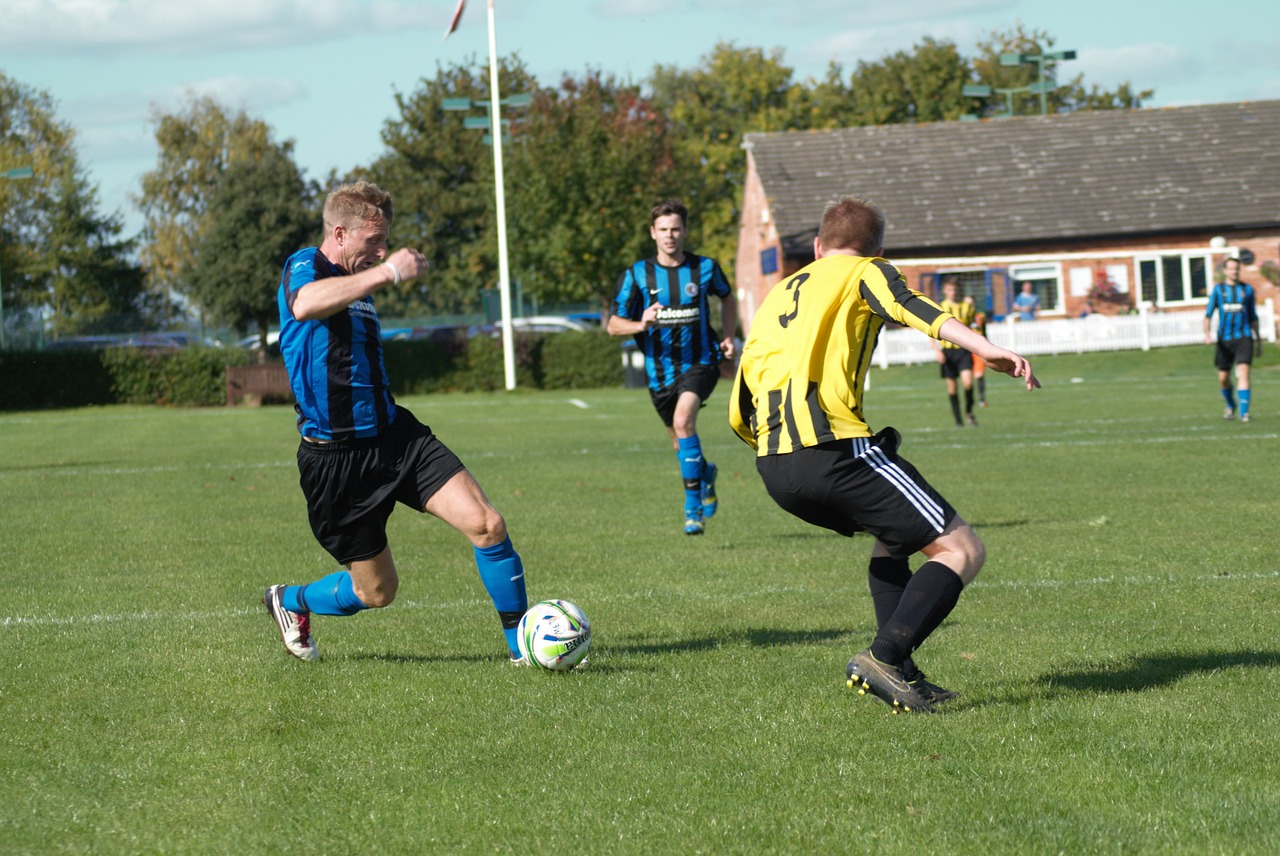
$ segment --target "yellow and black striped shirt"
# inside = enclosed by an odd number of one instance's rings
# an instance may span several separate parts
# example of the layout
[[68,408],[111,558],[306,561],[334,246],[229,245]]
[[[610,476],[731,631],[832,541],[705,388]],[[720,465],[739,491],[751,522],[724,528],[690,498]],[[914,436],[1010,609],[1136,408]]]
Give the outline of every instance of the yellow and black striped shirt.
[[862,414],[862,392],[878,335],[886,320],[910,326],[935,338],[942,325],[951,317],[932,301],[908,287],[898,270],[884,259],[835,254],[815,261],[772,289],[757,311],[743,351],[729,404],[729,419],[732,429],[761,456],[783,454],[834,440],[872,436]]
[[[942,309],[952,315],[967,327],[976,330],[975,323],[976,307],[971,303],[962,301],[954,302],[944,299],[939,304]],[[941,339],[940,346],[944,349],[959,349],[960,346]]]

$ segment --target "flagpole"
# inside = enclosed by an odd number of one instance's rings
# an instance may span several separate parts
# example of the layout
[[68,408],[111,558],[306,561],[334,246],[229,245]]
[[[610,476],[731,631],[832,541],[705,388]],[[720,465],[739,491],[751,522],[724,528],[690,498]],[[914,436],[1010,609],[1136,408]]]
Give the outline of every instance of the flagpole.
[[488,0],[488,26],[491,102],[491,133],[493,150],[499,261],[499,278],[502,336],[504,360],[505,388],[509,391],[514,389],[516,384],[509,271],[506,228],[502,144],[503,128],[501,120],[494,0]]

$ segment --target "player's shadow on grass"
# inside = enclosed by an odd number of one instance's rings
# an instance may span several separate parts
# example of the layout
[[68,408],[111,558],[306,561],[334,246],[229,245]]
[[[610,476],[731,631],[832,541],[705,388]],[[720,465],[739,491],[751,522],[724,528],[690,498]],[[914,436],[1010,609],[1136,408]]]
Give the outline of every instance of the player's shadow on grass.
[[[677,653],[694,653],[733,645],[743,639],[736,634],[671,640],[660,642],[632,642],[612,643],[607,646],[609,654],[659,655]],[[772,628],[758,628],[745,631],[745,640],[751,647],[771,647],[820,644],[846,639],[853,632],[847,628],[796,630],[784,630]],[[495,659],[490,655],[464,654],[417,654],[365,650],[344,654],[345,659],[398,664],[425,664],[451,662],[487,662]],[[613,671],[613,668],[599,666],[592,671]]]
[[350,660],[402,664],[427,664],[453,662],[472,662],[479,663],[499,661],[499,655],[463,654],[415,654],[372,651],[358,651],[342,655],[335,655],[335,659],[339,656]]
[[828,642],[847,638],[852,634],[848,628],[834,629],[802,630],[782,630],[769,628],[767,629],[749,629],[746,633],[747,641],[754,647],[774,647],[788,645],[803,645]]
[[[676,653],[692,653],[730,646],[741,640],[737,633],[684,639],[676,639],[660,642],[611,642],[608,646],[609,652],[618,654],[657,655]],[[847,636],[850,631],[845,629],[800,630],[748,629],[745,633],[745,640],[750,646],[759,647],[822,643]]]
[[1214,672],[1233,667],[1274,668],[1280,665],[1280,653],[1269,651],[1257,652],[1226,652],[1194,654],[1166,654],[1133,656],[1121,663],[1067,671],[1056,670],[1038,678],[1035,682],[1055,693],[1076,693],[1083,692],[1106,693],[1139,692],[1170,685],[1192,674]]
[[975,530],[1007,528],[1018,528],[1027,526],[1033,523],[1032,519],[1022,518],[1021,519],[999,520],[970,520],[969,522]]
[[74,461],[52,462],[40,464],[20,464],[0,465],[0,472],[10,472],[15,473],[82,469],[122,465],[120,461],[112,460],[95,460],[93,461]]

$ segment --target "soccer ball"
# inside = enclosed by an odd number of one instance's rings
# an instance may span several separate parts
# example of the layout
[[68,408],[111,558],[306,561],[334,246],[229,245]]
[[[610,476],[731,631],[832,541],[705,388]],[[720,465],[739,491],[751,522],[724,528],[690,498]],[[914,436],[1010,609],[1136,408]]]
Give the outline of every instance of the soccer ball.
[[591,630],[589,621],[581,609],[569,601],[557,599],[538,602],[530,607],[522,617],[517,628],[518,645],[521,655],[540,668],[553,671],[569,671],[584,661],[591,643]]

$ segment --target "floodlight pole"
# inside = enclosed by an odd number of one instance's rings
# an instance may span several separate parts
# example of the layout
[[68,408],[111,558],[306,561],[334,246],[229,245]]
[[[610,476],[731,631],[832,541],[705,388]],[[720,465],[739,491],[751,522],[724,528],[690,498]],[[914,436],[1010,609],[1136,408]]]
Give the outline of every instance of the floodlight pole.
[[516,383],[511,305],[509,265],[507,249],[502,142],[502,130],[496,40],[496,30],[494,0],[488,0],[488,32],[490,71],[491,109],[496,205],[496,218],[498,238],[500,299],[504,361],[505,388],[509,391],[515,389]]
[[[9,180],[23,179],[32,177],[34,173],[32,166],[11,168],[0,173],[0,177]],[[0,351],[7,350],[7,345],[5,332],[3,295],[3,279],[0,275]]]
[[1037,83],[1031,88],[1039,93],[1041,110],[1041,115],[1047,115],[1047,96],[1048,88],[1045,79],[1045,65],[1047,61],[1074,60],[1077,54],[1076,50],[1064,50],[1033,55],[1029,54],[1013,53],[1001,54],[999,61],[1001,66],[1014,66],[1027,63],[1034,63],[1037,67]]

